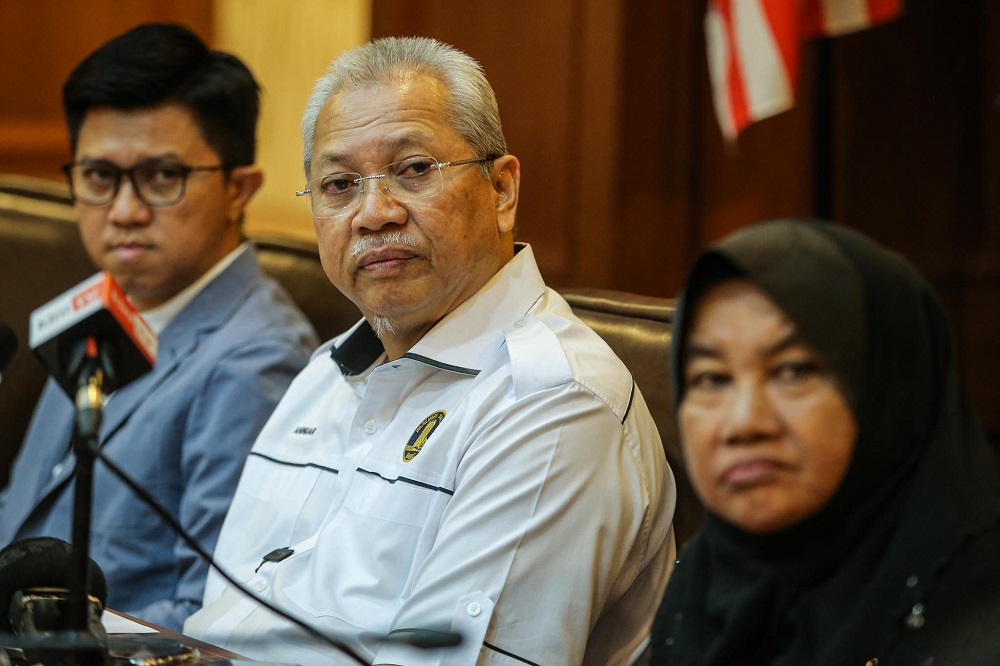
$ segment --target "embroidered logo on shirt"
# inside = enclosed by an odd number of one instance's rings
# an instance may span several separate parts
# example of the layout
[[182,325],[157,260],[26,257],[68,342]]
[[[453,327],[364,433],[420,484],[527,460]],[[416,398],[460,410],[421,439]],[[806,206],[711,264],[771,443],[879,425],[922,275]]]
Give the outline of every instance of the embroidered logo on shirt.
[[430,435],[440,424],[446,415],[445,411],[439,410],[426,417],[418,426],[414,431],[404,449],[402,457],[404,462],[410,462],[420,452]]
[[299,435],[308,435],[310,436],[316,433],[316,427],[311,427],[301,426],[294,429],[294,434]]

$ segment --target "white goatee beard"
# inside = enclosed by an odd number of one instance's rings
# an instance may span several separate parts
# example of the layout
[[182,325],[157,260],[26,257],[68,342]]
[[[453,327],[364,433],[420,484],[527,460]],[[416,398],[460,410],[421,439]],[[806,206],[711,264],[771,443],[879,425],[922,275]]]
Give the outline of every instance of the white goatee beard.
[[[378,235],[371,235],[363,237],[357,242],[352,250],[352,257],[357,257],[372,248],[390,244],[400,244],[410,246],[416,246],[416,241],[408,234],[398,230]],[[396,324],[391,318],[381,315],[374,315],[371,324],[372,328],[379,339],[383,339],[394,334],[396,330]]]
[[372,328],[379,339],[382,339],[395,333],[396,327],[395,322],[389,317],[381,315],[374,315],[371,324]]

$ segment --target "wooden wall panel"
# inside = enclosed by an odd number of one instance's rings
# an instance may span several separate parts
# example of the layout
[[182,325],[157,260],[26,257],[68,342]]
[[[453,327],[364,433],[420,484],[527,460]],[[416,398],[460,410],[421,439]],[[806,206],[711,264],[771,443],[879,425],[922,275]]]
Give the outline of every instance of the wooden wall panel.
[[973,2],[946,6],[942,3],[912,3],[902,18],[879,28],[834,40],[836,168],[836,217],[892,245],[922,268],[932,280],[953,281],[963,259],[963,248],[983,221],[983,165],[981,143],[983,129],[980,119],[981,69],[976,66],[978,44],[966,34],[979,19],[983,6]]
[[257,163],[264,171],[264,183],[246,209],[245,228],[249,234],[284,234],[315,241],[315,229],[306,198],[294,197],[294,191],[302,189],[305,179],[302,160],[301,116],[316,80],[337,54],[370,39],[370,0],[297,0],[289,3],[270,0],[214,0],[215,12],[214,46],[240,57],[253,72],[261,87],[261,108],[257,131]]
[[682,279],[696,230],[691,224],[697,193],[692,188],[692,165],[697,163],[697,131],[700,121],[697,95],[698,85],[689,54],[701,40],[694,28],[699,20],[691,3],[649,3],[636,0],[626,3],[622,59],[623,80],[621,97],[619,177],[608,184],[615,189],[621,206],[610,220],[612,242],[608,245],[615,257],[616,271],[611,287],[632,290],[653,295],[671,295]]
[[974,105],[979,115],[970,121],[983,129],[979,137],[980,179],[974,186],[979,188],[982,205],[981,214],[968,220],[968,233],[961,246],[963,278],[967,291],[959,323],[962,364],[964,379],[978,413],[990,429],[994,442],[1000,444],[1000,38],[1000,2],[983,2],[981,15],[972,17],[974,22],[968,31],[980,51],[973,59],[973,70],[981,76],[977,90],[980,104]]
[[0,4],[0,63],[0,136],[0,171],[59,177],[58,166],[69,159],[69,150],[61,112],[61,85],[76,64],[103,41],[143,21],[174,21],[184,23],[208,40],[212,32],[212,4],[203,0],[160,0],[156,2],[122,2],[114,0],[89,0],[84,3],[73,0],[3,0]]
[[996,96],[998,91],[997,3],[984,0],[961,3],[932,2],[908,3],[903,17],[893,23],[833,41],[835,169],[833,174],[836,218],[886,243],[912,261],[937,289],[956,329],[963,378],[973,402],[995,440],[1000,441],[1000,339],[1000,213],[995,202],[995,184],[999,176]]
[[[523,168],[518,217],[518,239],[531,242],[547,279],[559,285],[575,281],[588,269],[574,259],[581,225],[590,224],[579,205],[577,184],[584,178],[580,170],[601,165],[579,163],[579,134],[585,126],[581,111],[588,95],[583,94],[580,50],[587,42],[587,31],[600,29],[585,22],[587,7],[594,3],[567,0],[488,2],[462,3],[458,12],[455,4],[414,0],[381,0],[373,4],[372,36],[419,35],[434,37],[467,52],[481,62],[497,95],[509,151],[519,157]],[[605,81],[586,78],[587,85],[598,89],[602,96],[611,93]]]

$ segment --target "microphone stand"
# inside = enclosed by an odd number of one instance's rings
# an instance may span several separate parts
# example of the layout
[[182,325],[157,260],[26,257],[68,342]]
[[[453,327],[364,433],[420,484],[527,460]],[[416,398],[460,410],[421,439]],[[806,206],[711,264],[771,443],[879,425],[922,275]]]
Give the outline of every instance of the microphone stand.
[[75,417],[72,445],[76,458],[72,535],[66,596],[49,626],[16,636],[8,646],[22,651],[28,663],[46,666],[111,666],[108,639],[101,626],[93,626],[90,602],[90,531],[92,511],[93,471],[98,446],[105,388],[115,385],[108,345],[89,335],[73,347],[67,365],[70,377],[75,380]]
[[90,531],[92,516],[93,471],[103,412],[103,393],[106,380],[113,379],[107,347],[89,335],[77,346],[70,365],[77,379],[75,406],[76,415],[72,443],[76,458],[71,560],[65,622],[74,663],[85,665],[101,665],[109,663],[106,639],[95,635],[90,626]]

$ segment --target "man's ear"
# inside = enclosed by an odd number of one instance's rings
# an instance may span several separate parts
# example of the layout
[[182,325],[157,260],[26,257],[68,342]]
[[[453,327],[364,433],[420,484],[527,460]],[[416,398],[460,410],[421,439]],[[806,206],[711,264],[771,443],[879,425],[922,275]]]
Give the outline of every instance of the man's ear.
[[518,159],[512,155],[505,155],[494,161],[494,167],[492,171],[492,183],[496,198],[496,203],[498,230],[501,234],[510,233],[514,229],[520,182],[520,167]]
[[241,219],[249,202],[259,189],[263,183],[264,178],[262,169],[255,165],[235,167],[231,170],[228,183],[229,193],[228,219],[237,221]]

